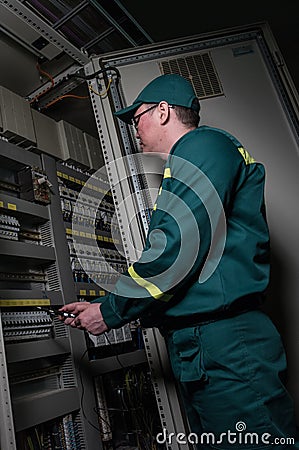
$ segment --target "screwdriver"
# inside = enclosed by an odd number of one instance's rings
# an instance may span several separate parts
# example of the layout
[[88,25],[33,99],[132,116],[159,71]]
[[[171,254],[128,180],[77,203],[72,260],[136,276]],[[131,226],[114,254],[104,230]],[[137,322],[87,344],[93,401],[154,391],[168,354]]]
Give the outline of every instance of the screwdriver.
[[60,316],[66,318],[75,318],[76,316],[75,314],[66,312],[65,311],[61,311],[45,308],[38,306],[36,308],[42,311],[46,312],[51,316]]

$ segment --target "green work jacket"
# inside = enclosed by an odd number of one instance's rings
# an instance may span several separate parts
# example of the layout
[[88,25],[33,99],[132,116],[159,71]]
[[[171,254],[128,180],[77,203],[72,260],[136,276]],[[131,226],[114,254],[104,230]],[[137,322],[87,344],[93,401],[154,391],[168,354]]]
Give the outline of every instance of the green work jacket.
[[269,282],[269,234],[266,218],[264,196],[265,172],[263,164],[255,160],[235,137],[223,130],[206,126],[201,126],[186,134],[175,143],[167,159],[161,185],[152,213],[146,243],[139,260],[133,263],[117,282],[113,291],[104,297],[93,300],[102,303],[101,308],[104,320],[109,328],[117,328],[138,318],[145,327],[171,328],[178,323],[182,326],[193,321],[197,323],[220,315],[246,300],[246,305],[262,301]]

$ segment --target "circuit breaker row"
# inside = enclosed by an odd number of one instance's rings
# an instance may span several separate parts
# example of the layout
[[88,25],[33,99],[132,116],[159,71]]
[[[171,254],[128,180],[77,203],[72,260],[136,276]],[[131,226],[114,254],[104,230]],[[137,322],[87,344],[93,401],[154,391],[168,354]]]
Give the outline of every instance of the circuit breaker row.
[[40,232],[36,229],[27,229],[22,226],[22,224],[18,218],[12,215],[8,214],[0,214],[0,238],[9,240],[20,241],[28,243],[38,244],[42,244]]
[[23,432],[18,433],[17,440],[18,450],[36,449],[39,448],[50,450],[78,450],[82,449],[78,428],[78,424],[71,414],[67,414],[67,415],[33,427]]
[[16,217],[4,214],[0,214],[0,238],[8,239],[13,240],[18,240],[19,233],[20,229],[20,223]]
[[2,312],[2,319],[3,333],[5,342],[14,342],[31,340],[36,339],[50,339],[53,335],[53,322],[49,314],[45,311],[36,311],[33,310],[29,311],[20,311]]
[[118,231],[118,224],[113,220],[114,210],[110,204],[106,201],[102,202],[100,206],[90,196],[83,196],[78,199],[78,194],[76,197],[74,190],[68,189],[61,185],[59,187],[64,221],[69,222],[84,227],[94,227],[95,230],[112,231]]
[[[68,245],[71,267],[79,301],[86,301],[105,294],[113,287],[119,277],[127,268],[127,264],[119,246],[114,246],[121,241],[116,241],[115,236],[119,236],[119,228],[115,218],[115,210],[108,182],[104,177],[98,179],[94,176],[86,181],[86,175],[78,167],[63,164],[62,168],[58,171],[60,200],[63,218],[66,228],[66,237]],[[129,324],[117,330],[112,330],[100,336],[94,336],[88,333],[89,344],[96,348],[107,347],[132,342],[131,324]],[[81,192],[83,186],[85,192]],[[98,196],[102,197],[100,202]]]
[[67,240],[71,262],[71,266],[75,282],[80,282],[80,281],[89,283],[93,281],[99,285],[104,284],[115,284],[120,274],[123,273],[127,266],[123,257],[115,250],[104,248],[105,247],[99,248],[94,245],[89,245],[87,244],[74,242],[72,238],[68,235]]
[[[92,184],[87,183],[90,187],[90,194],[86,193],[83,196],[80,192],[83,185],[79,182],[80,173],[74,170],[72,175],[64,178],[63,173],[59,172],[60,176],[60,180],[59,189],[63,219],[66,227],[66,234],[72,270],[75,282],[83,282],[88,283],[93,282],[99,285],[115,284],[120,273],[122,273],[127,267],[125,258],[115,246],[116,242],[112,235],[119,233],[119,228],[114,216],[114,206],[111,200],[111,196],[106,195],[99,205],[97,195],[92,189]],[[103,188],[107,189],[107,181],[102,180]]]
[[130,341],[132,340],[132,335],[131,328],[130,324],[126,324],[126,325],[118,329],[113,329],[106,333],[102,334],[98,336],[91,335],[89,336],[94,345],[97,347],[105,346],[110,345],[117,344]]

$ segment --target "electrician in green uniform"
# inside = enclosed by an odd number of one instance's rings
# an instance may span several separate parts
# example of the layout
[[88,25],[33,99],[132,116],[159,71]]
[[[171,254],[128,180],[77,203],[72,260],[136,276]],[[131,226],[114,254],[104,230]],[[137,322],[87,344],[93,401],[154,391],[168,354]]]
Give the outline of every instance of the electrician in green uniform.
[[263,165],[255,160],[235,137],[223,130],[206,126],[199,126],[199,102],[189,81],[178,75],[162,75],[151,81],[141,92],[131,105],[115,113],[120,120],[135,126],[143,153],[158,152],[165,160],[164,174],[153,210],[146,244],[139,260],[131,265],[118,281],[113,292],[92,302],[77,302],[66,305],[60,309],[77,314],[75,319],[65,318],[65,323],[96,335],[139,318],[143,327],[158,327],[165,338],[174,375],[178,381],[186,409],[193,441],[202,449],[286,449],[296,433],[293,403],[286,389],[286,357],[279,333],[267,315],[261,310],[269,280],[269,238],[264,199],[265,171]]

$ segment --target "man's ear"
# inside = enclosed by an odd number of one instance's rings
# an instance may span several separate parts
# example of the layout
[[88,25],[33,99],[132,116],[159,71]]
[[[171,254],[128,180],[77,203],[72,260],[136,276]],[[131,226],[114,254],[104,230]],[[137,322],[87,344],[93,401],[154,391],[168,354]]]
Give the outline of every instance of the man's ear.
[[170,112],[169,104],[165,101],[161,101],[158,106],[158,110],[159,116],[161,123],[165,123],[168,120]]

